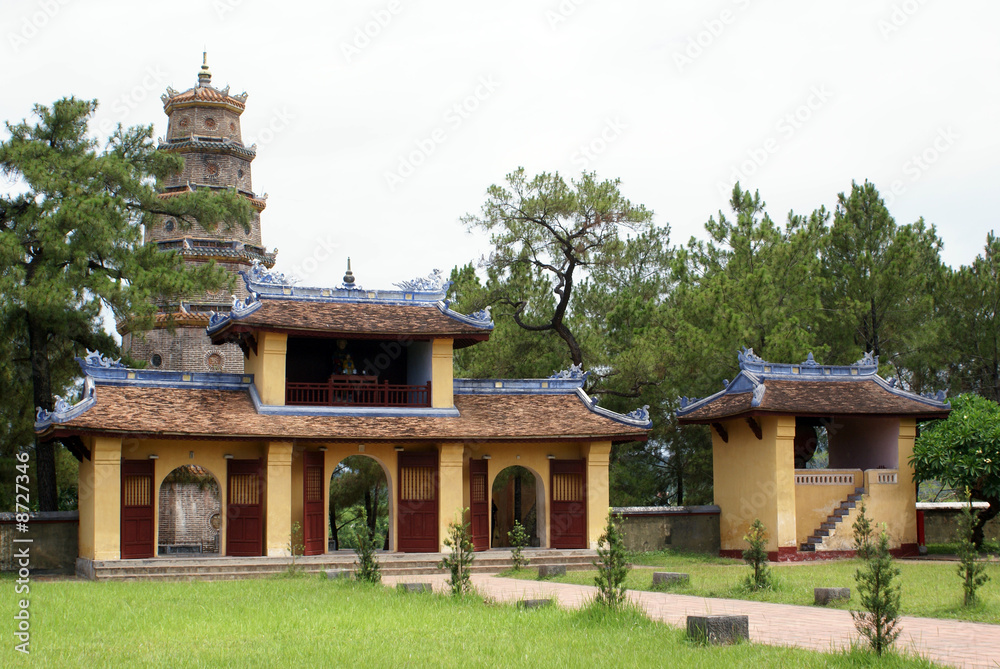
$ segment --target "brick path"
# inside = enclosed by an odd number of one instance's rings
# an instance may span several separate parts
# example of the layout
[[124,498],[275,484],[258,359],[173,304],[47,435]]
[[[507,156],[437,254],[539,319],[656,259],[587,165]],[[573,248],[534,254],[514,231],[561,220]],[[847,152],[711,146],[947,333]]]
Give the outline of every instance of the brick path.
[[[629,595],[653,619],[684,628],[687,615],[724,614],[749,615],[750,641],[758,643],[793,646],[820,651],[848,647],[857,636],[850,614],[843,610],[814,607],[636,591],[630,591]],[[1000,625],[903,616],[902,633],[896,646],[919,654],[939,664],[956,667],[997,669],[1000,665]],[[473,574],[472,583],[482,595],[506,601],[534,598],[553,598],[566,608],[578,607],[595,596],[596,587],[542,581],[520,580]],[[446,575],[386,577],[386,584],[400,582],[431,582],[436,590],[445,590]]]

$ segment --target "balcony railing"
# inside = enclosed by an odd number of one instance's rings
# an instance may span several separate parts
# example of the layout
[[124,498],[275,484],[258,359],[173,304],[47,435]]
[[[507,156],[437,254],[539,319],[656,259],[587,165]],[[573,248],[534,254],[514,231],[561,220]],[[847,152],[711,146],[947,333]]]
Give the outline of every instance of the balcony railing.
[[431,407],[431,384],[415,385],[391,384],[387,382],[378,382],[377,378],[372,376],[341,376],[337,375],[327,382],[317,383],[286,382],[286,405],[381,407]]

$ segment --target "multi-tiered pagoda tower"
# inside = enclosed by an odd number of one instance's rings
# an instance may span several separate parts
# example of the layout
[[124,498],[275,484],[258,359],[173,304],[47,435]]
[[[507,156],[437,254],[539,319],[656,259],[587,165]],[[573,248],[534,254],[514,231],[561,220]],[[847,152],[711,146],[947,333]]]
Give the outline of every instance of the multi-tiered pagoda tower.
[[[184,230],[174,218],[160,216],[145,232],[145,244],[157,244],[162,251],[178,251],[189,265],[213,261],[235,274],[258,262],[269,268],[273,267],[277,250],[268,253],[262,246],[260,219],[267,198],[255,195],[252,188],[251,164],[256,154],[256,146],[244,146],[239,119],[245,108],[247,94],[231,95],[228,86],[221,90],[213,87],[206,57],[203,61],[196,86],[183,92],[168,88],[162,98],[168,121],[167,135],[158,148],[163,151],[180,154],[184,159],[184,170],[164,180],[161,197],[167,198],[196,189],[235,189],[248,200],[254,210],[249,230],[238,224],[211,226],[194,225]],[[160,302],[154,330],[143,333],[131,333],[126,322],[119,324],[123,350],[136,360],[145,360],[149,368],[169,370],[243,372],[243,352],[234,344],[213,346],[205,330],[212,312],[228,312],[234,301],[229,290],[187,296],[179,300]],[[236,277],[236,298],[245,299],[247,294],[243,279]],[[167,330],[172,320],[174,332]]]

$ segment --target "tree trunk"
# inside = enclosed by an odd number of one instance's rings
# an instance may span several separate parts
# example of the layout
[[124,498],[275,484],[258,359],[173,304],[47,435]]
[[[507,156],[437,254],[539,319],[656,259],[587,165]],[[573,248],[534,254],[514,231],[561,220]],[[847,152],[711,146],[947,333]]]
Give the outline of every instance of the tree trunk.
[[514,478],[514,519],[520,524],[522,520],[521,511],[522,499],[521,478],[519,472]]
[[[28,328],[29,349],[34,405],[50,412],[53,408],[53,400],[48,355],[48,332],[29,315],[27,324]],[[35,441],[36,473],[38,488],[37,497],[40,511],[58,511],[58,500],[54,456],[54,446],[51,440],[42,441],[36,436]]]
[[984,530],[985,524],[1000,514],[1000,499],[996,498],[988,498],[984,500],[991,504],[988,508],[981,511],[977,514],[976,522],[973,528],[972,537],[972,541],[977,550],[981,550],[984,539]]
[[336,506],[331,503],[330,514],[330,522],[332,538],[334,543],[335,549],[340,550],[338,531],[336,520]]

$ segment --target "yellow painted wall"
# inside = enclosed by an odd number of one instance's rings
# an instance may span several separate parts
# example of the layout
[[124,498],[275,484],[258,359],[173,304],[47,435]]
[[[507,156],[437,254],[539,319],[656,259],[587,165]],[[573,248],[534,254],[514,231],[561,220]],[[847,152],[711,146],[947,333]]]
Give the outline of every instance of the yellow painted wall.
[[585,450],[585,456],[587,460],[586,476],[587,480],[587,506],[588,536],[589,546],[592,550],[597,548],[597,541],[604,529],[610,506],[609,479],[609,465],[611,442],[591,442]]
[[[522,466],[536,475],[536,502],[537,506],[536,515],[539,525],[537,529],[541,547],[551,546],[549,515],[551,497],[550,486],[550,472],[548,455],[553,455],[555,459],[579,459],[585,457],[586,444],[567,442],[534,442],[530,443],[502,442],[473,442],[467,446],[467,457],[480,458],[484,455],[490,455],[488,470],[488,501],[492,507],[493,486],[498,475],[506,468],[512,466]],[[595,541],[599,534],[587,538]],[[607,513],[606,503],[601,517]]]
[[[292,534],[293,549],[300,552],[304,549],[304,459],[302,455],[304,449],[298,446],[293,448],[291,466],[290,522],[293,528],[298,524],[298,531]],[[324,546],[326,543],[324,534]]]
[[254,384],[261,399],[262,403],[269,405],[285,405],[285,390],[287,339],[287,333],[270,332],[257,330],[255,334],[257,341],[257,352],[250,350],[249,358],[245,363],[245,371],[254,375]]
[[795,422],[793,417],[777,416],[758,417],[763,439],[758,440],[744,419],[725,421],[723,425],[728,434],[728,444],[713,430],[713,462],[715,503],[720,507],[721,550],[741,550],[746,547],[743,538],[753,520],[758,517],[766,527],[768,536],[767,550],[773,552],[781,548],[796,547],[796,538],[794,468],[794,451],[793,446]]
[[288,442],[270,442],[267,447],[266,471],[264,546],[265,554],[269,556],[286,556],[290,555],[291,531],[291,519],[290,502],[292,491],[291,473],[292,453],[292,444]]
[[466,479],[463,470],[467,468],[463,459],[464,451],[463,445],[459,443],[444,443],[439,445],[439,551],[449,550],[444,546],[444,541],[448,534],[448,525],[457,520],[467,520],[467,516],[462,515],[463,504],[465,499],[463,484]]
[[453,395],[453,339],[434,339],[432,345],[432,408],[450,408],[454,406]]
[[[257,459],[266,457],[266,447],[262,442],[242,441],[173,440],[158,439],[143,440],[130,439],[123,443],[123,456],[127,459],[145,459],[152,455],[156,455],[154,474],[154,507],[156,515],[154,547],[159,545],[159,495],[163,480],[176,468],[187,465],[195,465],[204,468],[214,476],[219,485],[223,519],[226,515],[227,485],[227,461],[225,455],[232,455],[234,459]],[[223,520],[220,532],[220,555],[225,555],[227,523]]]
[[79,468],[78,479],[79,501],[79,524],[78,547],[80,556],[94,560],[120,560],[121,500],[121,468],[122,446],[120,438],[100,437],[90,437],[87,444],[91,451],[91,459],[84,459]]
[[844,484],[801,484],[796,486],[796,525],[797,529],[796,540],[797,544],[803,544],[813,532],[820,527],[847,496],[863,485],[863,472],[859,469],[819,469],[808,471],[812,474],[843,474],[852,476],[852,482]]

